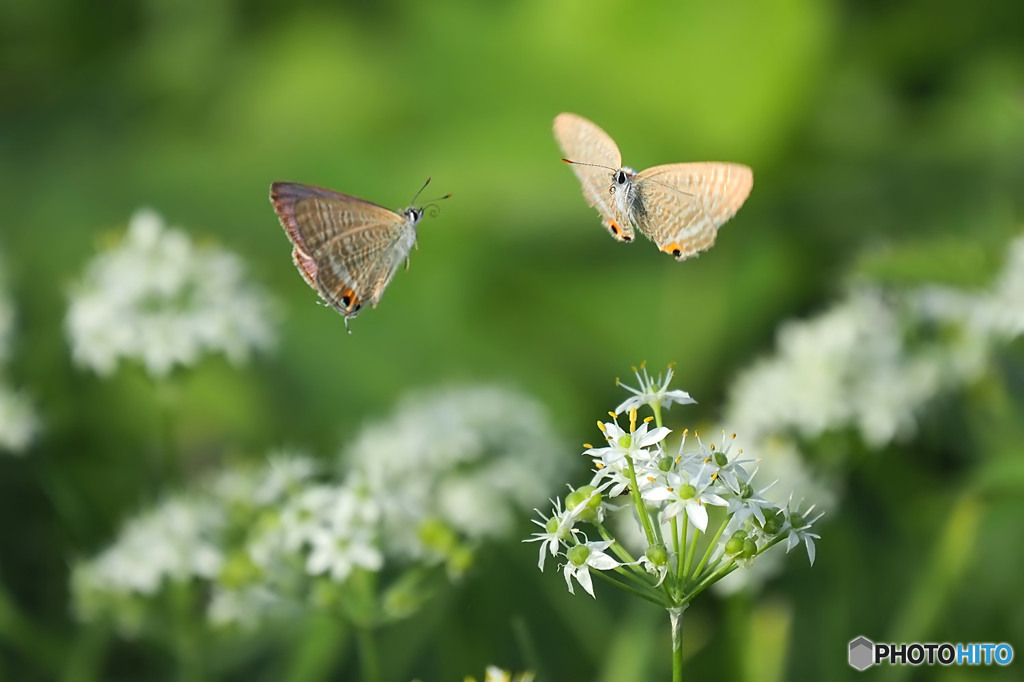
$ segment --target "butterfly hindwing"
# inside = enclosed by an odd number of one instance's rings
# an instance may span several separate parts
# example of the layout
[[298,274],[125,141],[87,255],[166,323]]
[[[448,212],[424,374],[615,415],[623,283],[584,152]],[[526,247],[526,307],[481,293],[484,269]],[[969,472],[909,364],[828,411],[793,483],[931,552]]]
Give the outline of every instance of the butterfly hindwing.
[[653,167],[640,172],[634,180],[639,204],[630,214],[640,231],[655,242],[658,248],[679,260],[683,260],[712,246],[719,228],[735,214],[747,198],[752,188],[753,178],[751,169],[744,165],[729,163],[707,162],[672,164]]

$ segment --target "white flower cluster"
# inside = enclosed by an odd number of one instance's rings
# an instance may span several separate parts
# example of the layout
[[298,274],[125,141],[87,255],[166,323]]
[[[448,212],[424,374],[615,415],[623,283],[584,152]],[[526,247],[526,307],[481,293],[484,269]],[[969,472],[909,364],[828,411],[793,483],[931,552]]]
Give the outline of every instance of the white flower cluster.
[[498,387],[481,386],[469,388],[454,388],[411,396],[401,403],[393,418],[367,426],[342,454],[343,465],[360,487],[368,491],[381,510],[384,541],[390,554],[410,557],[439,556],[439,549],[423,529],[440,525],[473,542],[506,535],[512,530],[520,512],[537,504],[549,493],[548,486],[565,468],[557,456],[560,445],[543,407],[523,395]]
[[[0,380],[0,452],[11,454],[20,454],[25,450],[35,437],[39,429],[39,421],[32,403],[24,392],[15,389]],[[15,326],[15,311],[12,303],[4,291],[0,291],[0,365],[6,364],[10,356],[10,348]],[[0,284],[3,280],[2,266],[0,267]]]
[[174,367],[195,364],[203,354],[221,352],[234,362],[244,362],[253,351],[269,348],[274,340],[271,306],[264,294],[245,281],[243,264],[237,255],[212,247],[196,247],[184,232],[166,227],[158,214],[144,209],[134,214],[123,243],[96,256],[72,292],[65,325],[75,362],[105,376],[113,372],[121,359],[137,359],[153,377],[166,376]]
[[[540,541],[538,566],[542,571],[547,556],[560,557],[568,591],[573,592],[573,578],[593,597],[592,571],[614,571],[616,580],[649,600],[670,609],[685,607],[693,597],[742,565],[746,565],[770,547],[784,541],[788,550],[803,542],[813,564],[817,535],[809,531],[816,518],[808,518],[811,509],[801,512],[789,503],[778,508],[752,487],[754,474],[745,467],[752,461],[740,458],[742,451],[732,452],[732,438],[723,438],[722,447],[708,446],[700,439],[688,450],[686,430],[675,453],[669,453],[664,440],[672,431],[660,425],[661,408],[671,403],[669,396],[688,399],[673,402],[692,402],[684,392],[668,392],[668,381],[655,380],[638,372],[641,390],[633,391],[654,414],[638,424],[637,405],[629,403],[628,430],[617,421],[597,422],[606,444],[600,447],[587,447],[583,454],[593,458],[596,468],[589,484],[568,493],[564,508],[558,499],[550,515],[534,522],[543,529],[525,541]],[[639,558],[634,558],[625,542],[616,539],[605,525],[607,515],[626,507],[638,521],[646,546]],[[603,539],[591,541],[580,527],[590,524]],[[716,519],[717,529],[710,531],[710,507],[722,508]],[[694,558],[699,536],[711,536],[703,545],[703,556]]]
[[[857,434],[868,447],[881,448],[914,435],[919,414],[935,396],[971,383],[989,368],[993,350],[1024,333],[1024,237],[1011,242],[1006,263],[987,290],[972,291],[936,285],[901,291],[864,287],[856,289],[832,308],[811,319],[786,323],[779,329],[775,353],[744,371],[734,384],[722,420],[742,432],[744,446],[760,454],[759,472],[779,481],[765,496],[778,505],[794,494],[827,510],[835,505],[835,495],[805,468],[799,450],[825,434],[846,431]],[[756,563],[755,570],[735,573],[715,587],[730,590],[767,577],[775,568],[770,560]]]
[[[857,289],[835,307],[810,320],[787,323],[779,331],[775,356],[762,360],[743,373],[734,384],[724,418],[754,436],[787,435],[812,440],[831,430],[853,429],[869,447],[879,448],[913,434],[920,409],[941,391],[959,387],[977,378],[987,366],[992,349],[1024,333],[1024,237],[1010,244],[1008,261],[989,290],[975,292],[934,285],[900,293],[868,288]],[[949,327],[950,334],[928,333],[936,324]]]
[[[215,624],[257,625],[268,616],[309,608],[330,608],[341,603],[372,605],[361,617],[386,620],[410,613],[424,597],[402,593],[420,583],[401,580],[404,575],[437,573],[443,581],[467,567],[477,543],[509,533],[517,514],[548,493],[552,475],[558,472],[558,445],[543,411],[533,402],[516,393],[492,387],[474,387],[422,394],[403,402],[394,418],[367,427],[346,449],[341,468],[345,475],[335,480],[307,457],[278,454],[262,468],[229,470],[186,496],[178,496],[127,525],[113,547],[75,569],[73,585],[79,613],[85,618],[110,617],[127,631],[138,630],[138,603],[177,582],[201,581],[201,593],[211,595],[205,614]],[[387,578],[366,581],[366,575],[379,575],[387,567]],[[354,599],[346,599],[353,589],[370,591]]]

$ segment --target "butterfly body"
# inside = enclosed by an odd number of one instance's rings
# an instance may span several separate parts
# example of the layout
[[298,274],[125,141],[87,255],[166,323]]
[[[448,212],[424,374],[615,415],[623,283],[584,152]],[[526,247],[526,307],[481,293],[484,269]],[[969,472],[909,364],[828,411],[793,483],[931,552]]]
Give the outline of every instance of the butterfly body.
[[732,217],[746,199],[752,187],[753,177],[750,168],[741,164],[712,162],[671,164],[653,167],[639,172],[621,163],[621,155],[613,140],[595,124],[575,114],[564,113],[556,117],[554,124],[555,137],[581,183],[585,199],[601,214],[602,222],[616,240],[628,242],[634,240],[634,229],[654,241],[661,250],[682,261],[712,246],[719,227]]
[[398,268],[404,261],[407,265],[410,252],[416,244],[416,228],[423,215],[423,209],[415,206],[396,212],[368,201],[322,188],[298,183],[276,182],[271,185],[270,200],[293,247],[292,258],[301,275],[323,300],[345,317],[346,325],[366,304],[375,307]]

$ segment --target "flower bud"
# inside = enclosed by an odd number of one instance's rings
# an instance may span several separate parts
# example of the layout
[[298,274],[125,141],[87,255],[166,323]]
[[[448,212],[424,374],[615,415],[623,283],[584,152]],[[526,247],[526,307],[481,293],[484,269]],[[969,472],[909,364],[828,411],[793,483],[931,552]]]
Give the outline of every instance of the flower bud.
[[576,566],[584,566],[590,553],[590,548],[584,544],[578,544],[568,549],[566,555],[569,561]]
[[664,545],[659,544],[655,545],[651,545],[647,548],[646,555],[653,565],[660,567],[666,565],[668,561],[668,553]]

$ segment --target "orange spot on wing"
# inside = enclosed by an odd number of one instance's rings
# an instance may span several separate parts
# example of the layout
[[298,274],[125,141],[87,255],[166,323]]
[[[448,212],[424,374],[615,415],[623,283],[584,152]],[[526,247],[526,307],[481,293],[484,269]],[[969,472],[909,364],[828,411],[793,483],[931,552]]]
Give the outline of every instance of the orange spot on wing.
[[667,244],[661,248],[662,251],[671,255],[672,255],[678,259],[683,255],[684,249],[682,245],[677,242],[672,242]]

